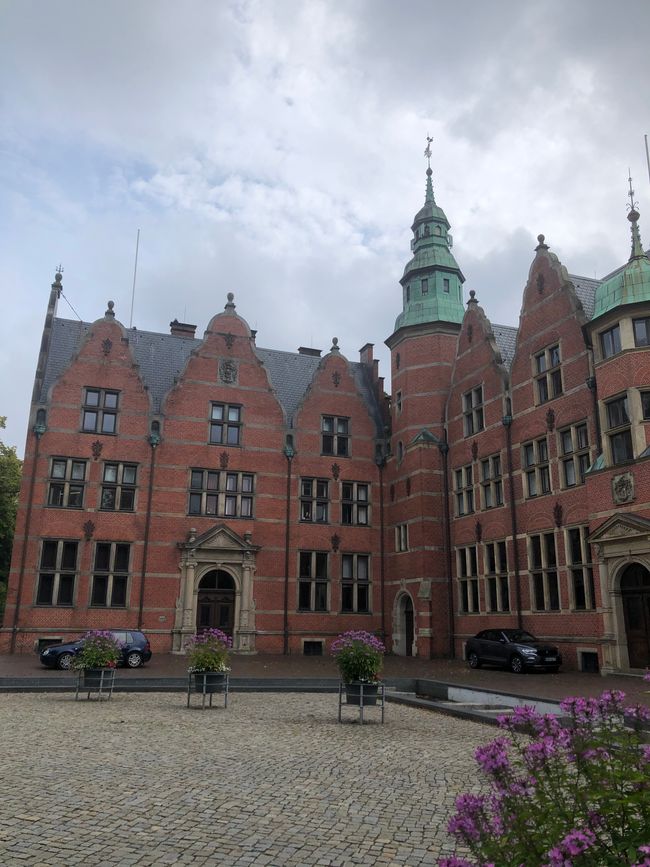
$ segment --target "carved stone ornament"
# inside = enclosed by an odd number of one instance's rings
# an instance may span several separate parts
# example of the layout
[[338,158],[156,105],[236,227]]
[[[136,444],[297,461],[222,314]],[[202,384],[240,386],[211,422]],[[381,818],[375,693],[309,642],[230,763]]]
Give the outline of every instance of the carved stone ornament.
[[341,376],[339,372],[335,371],[332,375],[332,379],[334,386],[338,388],[339,385],[341,381]]
[[563,523],[563,507],[558,500],[553,508],[553,514],[554,522],[557,528],[561,527]]
[[632,472],[628,472],[623,474],[613,477],[612,482],[612,490],[613,500],[615,504],[620,504],[632,502],[634,498],[634,481]]
[[83,528],[84,536],[87,542],[92,539],[95,529],[95,524],[89,520],[84,523]]
[[550,432],[554,430],[555,424],[555,411],[550,407],[546,414],[546,420],[547,430]]
[[113,345],[112,341],[107,337],[102,343],[102,350],[104,355],[107,356],[110,354]]
[[544,275],[540,273],[537,277],[536,284],[537,289],[538,293],[542,294],[544,290],[545,286],[545,280]]
[[482,525],[480,521],[477,521],[475,525],[475,537],[477,542],[480,543],[482,540]]
[[418,598],[427,600],[430,599],[431,593],[431,579],[422,579],[418,591]]
[[97,460],[101,454],[103,449],[103,445],[101,441],[97,440],[92,443],[91,448],[93,459]]
[[220,468],[225,470],[228,466],[229,460],[229,456],[227,452],[223,451],[220,455],[219,459],[220,463]]
[[219,376],[222,382],[226,384],[234,384],[237,380],[238,370],[236,362],[231,359],[223,359],[219,365]]
[[332,476],[335,481],[338,481],[340,474],[340,466],[336,463],[334,463],[331,468]]
[[234,343],[235,338],[233,334],[231,333],[227,333],[224,338],[226,345],[228,349],[231,349]]
[[340,545],[341,541],[340,537],[336,534],[335,534],[331,537],[331,541],[332,549],[334,552],[338,552]]
[[471,445],[471,456],[473,461],[476,461],[478,456],[478,445],[476,441],[473,441]]

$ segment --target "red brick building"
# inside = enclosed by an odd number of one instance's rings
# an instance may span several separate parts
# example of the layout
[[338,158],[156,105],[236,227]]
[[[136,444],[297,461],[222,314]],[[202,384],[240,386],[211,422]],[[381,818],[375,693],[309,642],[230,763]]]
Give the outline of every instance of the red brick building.
[[413,221],[412,255],[402,278],[402,308],[390,337],[392,397],[387,399],[370,344],[364,346],[356,363],[345,358],[334,339],[329,353],[303,347],[294,353],[262,349],[229,295],[223,312],[213,317],[201,340],[192,326],[174,321],[168,335],[123,328],[110,303],[104,316],[91,324],[56,317],[61,274],[52,286],[35,382],[7,606],[0,642],[3,650],[29,651],[40,641],[65,640],[91,626],[144,628],[156,650],[182,650],[186,635],[211,624],[231,631],[238,652],[320,653],[334,635],[352,627],[379,631],[395,654],[462,657],[464,641],[482,628],[519,625],[562,646],[566,667],[623,671],[650,665],[650,261],[642,249],[634,203],[630,211],[632,252],[628,263],[601,281],[570,276],[540,235],[527,281],[518,328],[490,324],[474,294],[463,304],[463,275],[454,257],[447,218],[435,201],[428,169],[425,202]]

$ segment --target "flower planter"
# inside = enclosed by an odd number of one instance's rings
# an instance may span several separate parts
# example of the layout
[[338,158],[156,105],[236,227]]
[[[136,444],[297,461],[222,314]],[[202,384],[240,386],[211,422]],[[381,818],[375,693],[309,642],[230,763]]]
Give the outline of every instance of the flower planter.
[[377,706],[378,694],[380,683],[351,682],[345,684],[346,703],[350,705]]
[[216,694],[223,693],[226,687],[227,673],[221,672],[192,672],[193,688],[195,692],[205,694]]
[[78,671],[75,699],[78,700],[80,692],[86,692],[89,699],[92,693],[97,693],[97,699],[110,699],[114,688],[115,672],[114,668],[89,668]]

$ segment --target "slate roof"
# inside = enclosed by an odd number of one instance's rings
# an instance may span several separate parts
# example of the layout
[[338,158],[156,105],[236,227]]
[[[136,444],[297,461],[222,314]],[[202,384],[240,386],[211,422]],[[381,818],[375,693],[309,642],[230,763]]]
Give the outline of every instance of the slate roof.
[[492,324],[492,328],[497,346],[501,354],[503,362],[507,370],[510,370],[515,351],[518,328],[514,326],[508,326]]
[[[152,398],[154,412],[160,412],[164,398],[181,374],[191,353],[202,344],[200,339],[127,328],[126,333],[142,378]],[[320,357],[255,347],[256,354],[267,370],[271,384],[285,412],[288,426],[293,426],[293,419],[321,361]],[[77,352],[91,327],[90,323],[58,318],[53,321],[51,342],[40,399],[40,403],[46,403],[49,389],[57,381]],[[355,382],[375,422],[379,434],[383,433],[383,421],[369,372],[365,365],[348,361]]]

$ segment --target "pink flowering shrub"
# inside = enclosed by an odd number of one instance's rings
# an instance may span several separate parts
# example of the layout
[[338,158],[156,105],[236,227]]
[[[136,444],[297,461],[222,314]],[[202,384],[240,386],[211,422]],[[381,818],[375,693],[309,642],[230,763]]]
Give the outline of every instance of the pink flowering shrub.
[[336,638],[331,645],[331,652],[334,657],[341,674],[342,680],[346,683],[357,682],[376,683],[382,667],[385,648],[381,640],[374,635],[365,631],[359,630],[345,632]]
[[189,673],[222,672],[229,671],[229,658],[232,645],[232,638],[221,630],[211,627],[191,637],[185,645],[188,652],[188,669]]
[[538,714],[532,707],[516,707],[510,716],[499,717],[499,725],[506,734],[477,749],[474,756],[489,784],[483,794],[462,794],[456,801],[456,811],[447,828],[472,856],[441,858],[439,867],[608,867],[650,867],[650,746],[643,743],[643,729],[650,720],[650,709],[644,706],[624,707],[624,692],[607,690],[598,698],[567,698],[560,706],[567,719]]
[[90,630],[83,637],[83,645],[73,663],[73,668],[77,670],[116,668],[122,654],[122,643],[108,630]]

